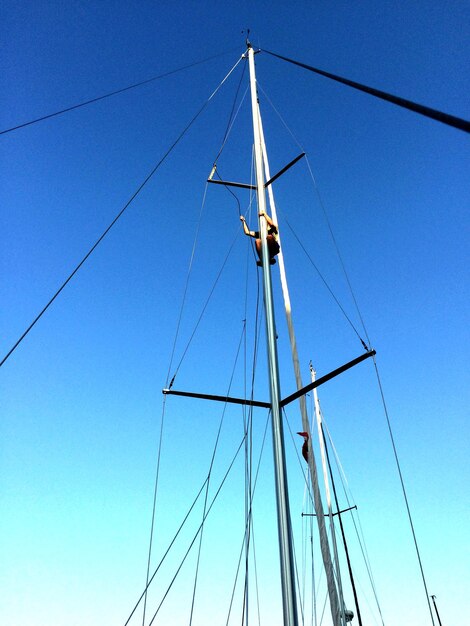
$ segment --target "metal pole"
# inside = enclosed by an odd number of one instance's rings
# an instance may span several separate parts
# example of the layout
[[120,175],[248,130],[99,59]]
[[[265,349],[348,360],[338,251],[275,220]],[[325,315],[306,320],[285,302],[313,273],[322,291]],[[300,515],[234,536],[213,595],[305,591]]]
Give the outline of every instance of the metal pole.
[[[323,435],[322,419],[321,414],[317,390],[315,387],[314,392],[314,408],[316,417],[318,433],[321,455],[325,489],[330,524],[330,528],[334,557],[336,565],[336,576],[340,606],[341,620],[342,625],[346,626],[346,617],[340,566],[333,516],[326,461],[325,448],[325,443]],[[310,366],[312,384],[315,380],[316,373],[311,363]]]
[[351,584],[353,592],[359,626],[363,626],[362,621],[357,593],[351,565],[347,543],[340,510],[332,469],[329,456],[328,447],[324,436],[323,423],[321,423],[321,430],[325,448],[326,456],[336,505],[338,518],[340,526],[345,552]]
[[436,598],[436,596],[435,595],[431,595],[431,598],[433,601],[434,606],[435,610],[439,623],[440,626],[442,626],[442,625],[439,613],[437,609]]
[[[284,626],[298,626],[291,524],[289,506],[287,476],[286,471],[282,417],[280,405],[280,389],[274,312],[271,277],[267,241],[267,228],[266,219],[259,217],[259,229],[262,246],[262,255],[264,300],[266,319],[267,344],[272,421],[274,464],[277,506],[279,546],[280,555]],[[250,83],[253,121],[258,203],[259,214],[265,212],[266,207],[260,126],[260,117],[257,94],[254,55],[254,50],[248,42],[248,56],[250,72]]]

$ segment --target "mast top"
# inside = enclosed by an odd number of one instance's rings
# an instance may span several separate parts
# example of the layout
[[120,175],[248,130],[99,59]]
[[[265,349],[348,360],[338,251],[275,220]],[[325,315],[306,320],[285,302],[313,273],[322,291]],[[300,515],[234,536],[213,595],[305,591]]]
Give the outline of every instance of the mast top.
[[249,28],[246,30],[247,34],[246,39],[246,43],[247,49],[252,47],[251,42],[249,40],[250,29]]

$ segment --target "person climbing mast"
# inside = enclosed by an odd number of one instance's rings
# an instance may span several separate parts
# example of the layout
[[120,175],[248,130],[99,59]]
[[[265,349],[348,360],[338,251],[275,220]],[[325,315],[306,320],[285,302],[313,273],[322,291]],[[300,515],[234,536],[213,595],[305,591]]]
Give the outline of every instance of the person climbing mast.
[[[277,226],[266,212],[259,212],[259,216],[266,218],[267,228],[267,241],[270,263],[272,265],[276,263],[275,256],[280,252],[280,247],[277,238],[278,234],[278,230]],[[250,231],[244,217],[241,214],[240,219],[242,221],[245,235],[255,238],[255,243],[256,249],[259,259],[257,262],[258,267],[262,265],[262,246],[259,231]]]

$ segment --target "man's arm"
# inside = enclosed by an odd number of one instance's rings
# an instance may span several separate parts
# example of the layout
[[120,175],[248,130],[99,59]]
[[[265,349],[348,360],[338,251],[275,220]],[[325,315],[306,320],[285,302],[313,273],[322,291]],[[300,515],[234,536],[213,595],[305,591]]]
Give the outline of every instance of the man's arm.
[[261,217],[263,217],[265,218],[268,225],[269,226],[277,231],[277,226],[273,221],[269,215],[264,211],[263,211],[259,213],[260,218]]
[[255,232],[249,230],[249,229],[247,225],[244,216],[240,216],[240,220],[242,221],[245,235],[253,237],[256,237]]

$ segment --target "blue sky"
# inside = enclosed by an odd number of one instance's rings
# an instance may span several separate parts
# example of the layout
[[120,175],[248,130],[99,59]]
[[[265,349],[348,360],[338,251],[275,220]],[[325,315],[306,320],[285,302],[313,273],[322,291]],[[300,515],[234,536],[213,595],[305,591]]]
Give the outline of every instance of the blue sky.
[[[2,130],[224,51],[217,59],[89,106],[1,136],[2,181],[1,192],[1,352],[5,354],[129,198],[244,51],[243,29],[250,28],[253,44],[467,119],[470,5],[460,2],[380,3],[369,0],[360,4],[244,2],[231,6],[205,2],[4,3],[1,10]],[[1,622],[7,626],[123,624],[144,584],[156,456],[162,409],[161,389],[165,384],[190,254],[208,175],[219,149],[242,69],[242,64],[51,308],[1,369],[2,594]],[[459,621],[466,606],[465,581],[469,579],[468,529],[468,136],[261,54],[256,59],[271,171],[277,171],[300,151],[266,98],[273,104],[306,152],[374,347],[399,452],[430,592],[436,594],[443,624]],[[372,364],[366,362],[320,390],[322,408],[359,509],[385,624],[430,624]],[[174,366],[178,361],[232,240],[235,244],[206,313],[177,375],[176,388],[225,394],[245,317],[251,354],[257,274],[239,224],[237,202],[221,188],[208,188]],[[361,353],[361,345],[324,288],[286,223],[292,226],[351,317],[358,322],[305,161],[300,163],[275,184],[304,380],[311,358],[320,376]],[[156,562],[205,477],[222,407],[173,399],[167,402],[154,557]],[[224,621],[243,531],[243,460],[239,458],[207,525],[194,624]],[[274,514],[270,440],[268,436],[255,498],[255,531],[263,621],[280,622]],[[221,177],[249,181],[251,160],[250,115],[246,100],[218,163]],[[210,490],[213,494],[242,436],[241,411],[232,408],[225,417]],[[192,552],[157,624],[186,622],[195,560]],[[287,437],[291,506],[299,554],[304,491],[298,449]],[[350,520],[353,557],[367,624],[380,623]],[[148,610],[154,609],[202,512],[199,507],[184,538],[152,589]],[[277,313],[283,396],[294,389],[281,303]],[[255,396],[266,400],[263,327]],[[255,413],[254,448],[259,453],[266,419],[262,411]],[[237,363],[233,394],[243,394],[243,360]],[[293,406],[286,415],[294,432],[300,429],[299,414]],[[238,192],[243,213],[249,198]],[[280,296],[275,266],[275,293]]]

